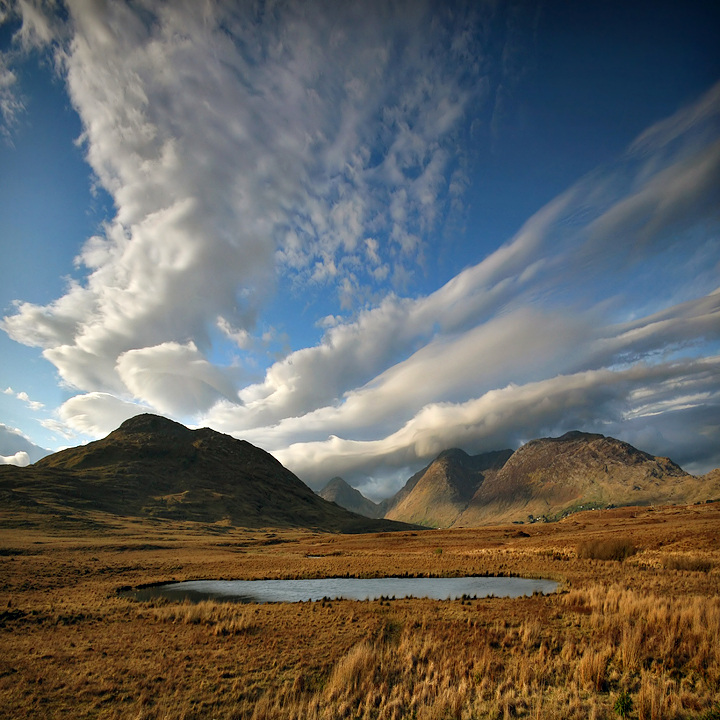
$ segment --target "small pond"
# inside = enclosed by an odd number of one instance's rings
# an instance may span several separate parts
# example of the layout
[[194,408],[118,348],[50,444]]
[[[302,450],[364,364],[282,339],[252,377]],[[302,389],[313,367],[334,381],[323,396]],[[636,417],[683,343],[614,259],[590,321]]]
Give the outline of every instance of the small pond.
[[555,592],[559,583],[549,580],[512,577],[472,577],[453,578],[398,578],[394,577],[366,579],[350,578],[330,578],[287,580],[263,580],[245,581],[201,580],[161,584],[122,593],[137,600],[165,598],[175,601],[187,600],[193,602],[209,599],[251,603],[316,601],[326,599],[374,600],[384,598],[427,598],[441,600],[451,599],[492,597],[521,597],[538,592],[545,594]]

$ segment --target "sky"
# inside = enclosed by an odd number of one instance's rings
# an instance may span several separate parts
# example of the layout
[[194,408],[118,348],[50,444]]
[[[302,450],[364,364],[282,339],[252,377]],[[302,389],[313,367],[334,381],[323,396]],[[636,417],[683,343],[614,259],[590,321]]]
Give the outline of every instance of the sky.
[[720,465],[720,9],[716,2],[514,1],[217,1],[0,0],[0,459],[23,465],[41,454],[103,437],[130,417],[146,411],[233,435],[267,450],[316,490],[338,474],[374,500],[394,493],[411,474],[451,446],[477,454],[576,429],[612,435],[700,474]]

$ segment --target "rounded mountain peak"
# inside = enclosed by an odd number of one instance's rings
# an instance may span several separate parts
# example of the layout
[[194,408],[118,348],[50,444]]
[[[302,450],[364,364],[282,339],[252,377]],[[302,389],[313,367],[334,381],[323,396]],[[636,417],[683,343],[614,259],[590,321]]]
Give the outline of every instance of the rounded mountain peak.
[[121,432],[125,434],[144,434],[183,435],[192,432],[183,425],[168,418],[150,413],[145,413],[133,417],[122,423],[116,432]]

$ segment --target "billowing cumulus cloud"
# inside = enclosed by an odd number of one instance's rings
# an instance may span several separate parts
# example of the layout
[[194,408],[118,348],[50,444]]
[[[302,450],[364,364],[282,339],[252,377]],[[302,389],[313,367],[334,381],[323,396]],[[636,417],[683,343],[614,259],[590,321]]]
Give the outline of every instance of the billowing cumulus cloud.
[[[66,14],[25,2],[18,43],[51,50],[83,127],[81,143],[96,181],[113,197],[115,211],[100,231],[77,246],[77,273],[62,296],[44,306],[20,301],[2,327],[17,342],[39,347],[76,395],[59,407],[56,430],[102,436],[137,412],[155,411],[236,435],[265,447],[315,487],[338,473],[381,494],[447,446],[477,451],[513,446],[534,436],[578,428],[610,433],[703,470],[718,463],[718,353],[720,349],[720,200],[720,84],[687,107],[647,129],[618,157],[578,180],[525,221],[508,241],[430,292],[408,294],[405,288],[439,258],[431,240],[448,231],[447,214],[461,212],[472,156],[467,139],[485,121],[492,136],[511,103],[510,51],[519,38],[498,29],[492,6],[422,2],[333,3],[320,0],[266,4],[149,2],[97,4],[68,0]],[[316,325],[323,335],[269,360],[262,354],[274,332],[263,315],[276,297],[301,307],[312,293],[328,295]],[[6,87],[15,90],[11,67],[0,65]]]

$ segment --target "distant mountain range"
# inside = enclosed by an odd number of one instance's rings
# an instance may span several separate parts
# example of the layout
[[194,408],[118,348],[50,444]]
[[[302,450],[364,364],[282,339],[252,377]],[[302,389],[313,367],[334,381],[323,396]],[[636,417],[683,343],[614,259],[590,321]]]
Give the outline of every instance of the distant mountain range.
[[253,528],[294,527],[336,532],[371,532],[419,527],[464,527],[517,521],[553,520],[577,510],[621,505],[686,504],[720,498],[720,469],[700,478],[688,474],[668,458],[654,457],[623,442],[602,435],[572,432],[558,438],[535,439],[516,451],[504,450],[471,456],[459,449],[447,450],[409,480],[394,497],[375,504],[337,477],[318,495],[268,453],[244,441],[207,429],[191,430],[178,423],[153,415],[141,415],[127,421],[104,439],[47,456],[27,467],[0,465],[0,518],[31,513],[77,521],[95,522],[99,514],[128,517],[161,518]]
[[172,519],[208,523],[227,523],[242,527],[298,527],[337,532],[366,532],[407,529],[408,525],[381,519],[368,519],[322,499],[268,453],[248,443],[208,429],[191,430],[176,422],[153,415],[140,415],[127,421],[104,439],[50,455],[27,467],[0,466],[0,508],[4,512],[31,512],[83,521],[98,513],[116,516]]
[[387,507],[385,503],[376,503],[367,498],[340,477],[335,477],[329,481],[327,485],[317,494],[327,501],[334,503],[355,513],[371,518],[380,518],[384,517]]
[[[380,504],[370,503],[373,516],[434,527],[465,527],[508,522],[532,522],[538,520],[554,520],[577,510],[615,506],[662,504],[685,504],[720,499],[720,469],[698,478],[688,474],[669,459],[650,455],[614,438],[574,431],[557,438],[547,438],[531,441],[516,451],[504,450],[471,456],[459,449],[447,450],[409,480],[397,494]],[[338,477],[331,481],[333,501],[362,514],[369,501]]]

